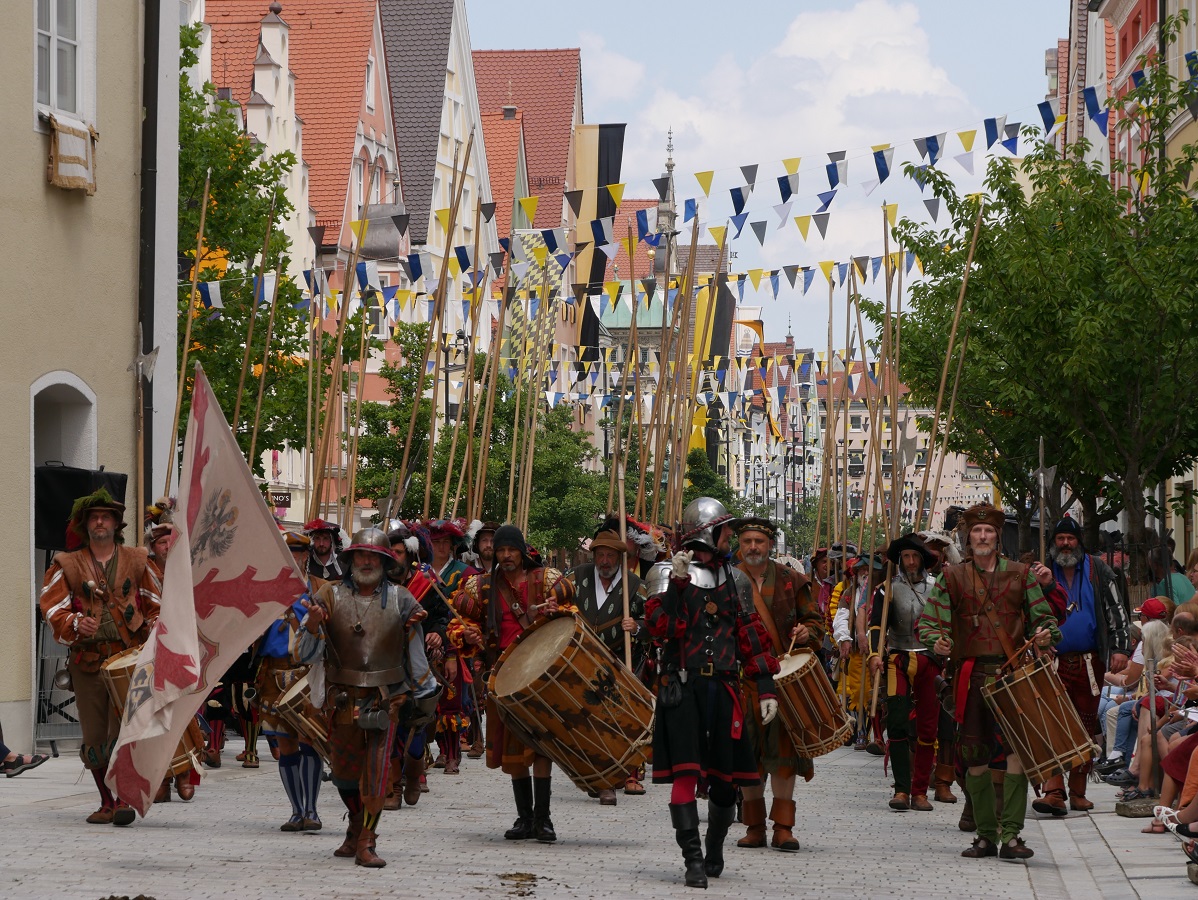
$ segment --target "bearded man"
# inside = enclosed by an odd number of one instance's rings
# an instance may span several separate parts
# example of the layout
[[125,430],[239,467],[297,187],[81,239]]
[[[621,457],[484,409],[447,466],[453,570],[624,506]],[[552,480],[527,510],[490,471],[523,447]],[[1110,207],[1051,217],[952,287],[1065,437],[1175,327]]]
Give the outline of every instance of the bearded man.
[[[1053,542],[1048,549],[1054,578],[1067,594],[1069,614],[1061,626],[1062,640],[1055,648],[1058,674],[1069,697],[1089,735],[1102,734],[1097,714],[1100,696],[1106,672],[1118,673],[1127,667],[1130,650],[1130,625],[1126,606],[1113,572],[1100,557],[1087,554],[1083,545],[1081,528],[1072,517],[1066,516],[1054,527]],[[1067,814],[1064,775],[1056,775],[1042,786],[1043,795],[1031,804],[1036,812],[1061,817]],[[1075,811],[1089,811],[1095,805],[1085,797],[1087,778],[1093,763],[1069,769],[1068,782],[1069,806]]]
[[86,818],[88,823],[127,826],[135,822],[136,812],[112,794],[104,782],[110,755],[119,734],[120,719],[100,674],[103,665],[111,656],[144,643],[159,612],[161,586],[144,548],[123,547],[124,507],[102,487],[93,494],[75,500],[68,527],[85,545],[77,551],[56,554],[45,576],[39,602],[41,612],[57,643],[69,646],[68,663],[82,734],[80,757],[92,775],[101,797],[101,807]]
[[[947,566],[937,578],[915,629],[921,644],[956,667],[956,712],[959,729],[957,754],[966,768],[966,789],[972,802],[978,837],[961,855],[967,858],[999,857],[1011,861],[1026,860],[1035,854],[1020,837],[1027,810],[1028,780],[1019,757],[1006,743],[982,694],[982,687],[996,678],[1008,656],[1005,646],[1019,647],[1030,637],[1041,648],[1060,641],[1060,632],[1035,571],[999,556],[999,535],[1006,519],[1003,512],[984,502],[964,512],[963,523],[971,558],[960,564]],[[1001,823],[997,814],[989,764],[1000,748],[1007,752]]]
[[308,611],[303,624],[311,634],[323,632],[326,648],[322,675],[327,685],[324,697],[313,695],[313,703],[324,708],[330,722],[328,739],[333,782],[350,814],[349,825],[344,843],[333,852],[336,857],[354,858],[357,865],[376,869],[387,863],[375,853],[377,829],[390,779],[388,773],[395,728],[403,707],[437,694],[437,682],[429,667],[421,623],[427,614],[408,590],[384,577],[397,563],[386,534],[373,526],[357,532],[337,562],[347,574],[340,582],[324,584],[311,601],[303,601]]
[[308,567],[309,576],[313,581],[313,590],[319,589],[324,583],[341,580],[344,574],[339,558],[342,548],[341,531],[339,526],[334,523],[319,519],[315,519],[305,524],[304,533],[311,539],[310,560]]

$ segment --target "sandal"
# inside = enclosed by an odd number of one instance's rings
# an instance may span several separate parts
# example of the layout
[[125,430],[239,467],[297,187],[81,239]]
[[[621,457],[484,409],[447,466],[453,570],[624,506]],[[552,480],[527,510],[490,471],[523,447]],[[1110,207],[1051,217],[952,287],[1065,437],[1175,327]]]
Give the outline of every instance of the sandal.
[[1143,790],[1136,788],[1129,788],[1123,792],[1123,794],[1121,798],[1122,802],[1127,802],[1146,799],[1155,799],[1157,795],[1154,789]]
[[51,757],[36,754],[29,756],[19,754],[13,759],[0,762],[0,772],[5,773],[6,777],[10,778],[41,765]]
[[1191,862],[1198,863],[1198,841],[1191,840],[1183,843],[1183,850]]

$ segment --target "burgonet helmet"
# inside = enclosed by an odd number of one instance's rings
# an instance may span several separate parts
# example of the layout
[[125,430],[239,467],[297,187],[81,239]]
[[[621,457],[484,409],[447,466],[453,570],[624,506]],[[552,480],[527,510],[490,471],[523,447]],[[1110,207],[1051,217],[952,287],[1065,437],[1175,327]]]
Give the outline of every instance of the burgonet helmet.
[[684,547],[698,544],[714,552],[718,552],[718,535],[720,527],[731,521],[733,517],[719,501],[709,497],[699,497],[690,503],[683,512],[681,525],[682,533],[680,543]]
[[351,539],[351,544],[338,554],[338,558],[343,570],[349,571],[353,553],[357,551],[369,551],[377,554],[383,559],[385,571],[389,572],[399,565],[398,560],[391,548],[391,544],[386,533],[380,529],[372,526],[363,529],[355,533]]

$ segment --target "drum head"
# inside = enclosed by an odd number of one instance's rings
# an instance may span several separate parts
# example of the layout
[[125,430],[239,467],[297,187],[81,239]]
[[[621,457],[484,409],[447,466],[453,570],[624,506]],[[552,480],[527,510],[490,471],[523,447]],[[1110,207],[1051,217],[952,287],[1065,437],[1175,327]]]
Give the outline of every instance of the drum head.
[[283,705],[298,695],[306,694],[308,691],[308,676],[305,674],[295,681],[279,698],[279,705]]
[[497,696],[507,696],[524,689],[543,675],[562,655],[571,642],[576,630],[575,617],[567,615],[544,622],[533,631],[525,634],[518,645],[514,646],[495,676],[495,692]]
[[137,660],[142,646],[134,646],[126,649],[108,658],[102,665],[103,670],[110,671],[132,670],[136,665]]
[[792,653],[790,656],[779,658],[780,670],[775,679],[782,679],[797,672],[810,663],[812,652],[804,650]]

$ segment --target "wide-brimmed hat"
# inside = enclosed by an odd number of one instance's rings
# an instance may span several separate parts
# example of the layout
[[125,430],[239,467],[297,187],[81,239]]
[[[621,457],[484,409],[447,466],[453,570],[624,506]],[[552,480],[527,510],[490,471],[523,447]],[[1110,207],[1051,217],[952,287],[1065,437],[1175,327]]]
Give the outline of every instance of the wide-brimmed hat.
[[848,566],[852,571],[862,567],[869,567],[877,570],[881,570],[885,568],[885,562],[882,554],[872,553],[864,553],[857,557],[849,560]]
[[834,542],[827,554],[829,560],[838,560],[847,557],[857,556],[858,550],[855,545],[851,544],[843,545],[839,542]]
[[300,531],[289,530],[283,533],[284,540],[290,550],[307,550],[311,545],[311,537]]
[[451,520],[438,519],[428,521],[427,526],[431,541],[449,539],[454,547],[465,543],[465,532],[457,523]]
[[114,499],[105,487],[101,487],[91,494],[76,499],[72,507],[68,528],[86,543],[88,539],[86,520],[93,511],[106,511],[112,513],[116,520],[115,538],[118,542],[122,540],[121,533],[125,527],[124,515],[126,508],[124,504]]
[[750,516],[733,520],[731,526],[738,536],[746,531],[757,531],[765,535],[772,541],[777,540],[778,526],[764,517]]
[[622,554],[627,553],[627,547],[626,542],[620,539],[618,532],[610,530],[600,530],[591,540],[589,549],[592,553],[599,548],[608,548]]
[[901,563],[901,555],[904,550],[914,550],[920,554],[924,568],[928,569],[936,563],[936,557],[916,534],[912,533],[899,537],[890,543],[886,551],[886,557],[898,567]]

